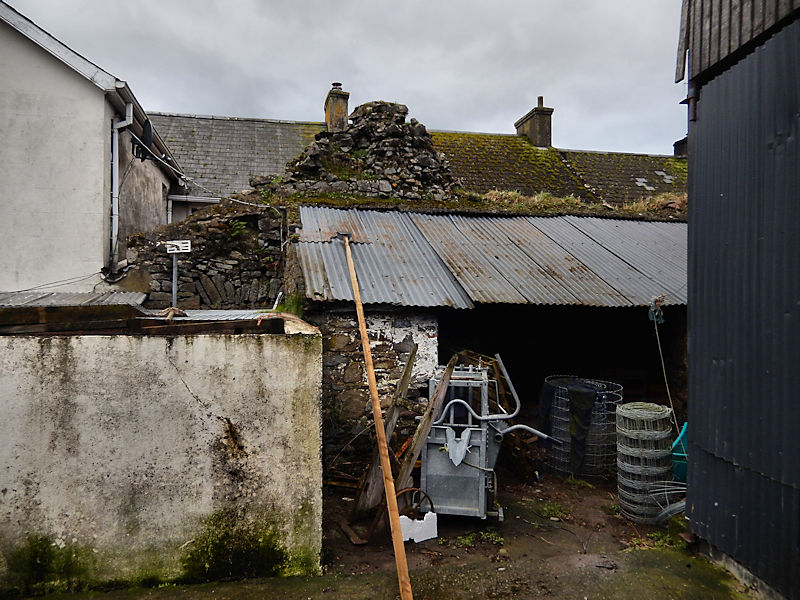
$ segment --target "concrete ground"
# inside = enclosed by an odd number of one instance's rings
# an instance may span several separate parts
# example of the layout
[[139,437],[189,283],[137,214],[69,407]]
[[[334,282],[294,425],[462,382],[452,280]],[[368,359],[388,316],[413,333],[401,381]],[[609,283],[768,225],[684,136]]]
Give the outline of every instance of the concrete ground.
[[[532,598],[609,600],[674,599],[744,599],[753,597],[728,573],[694,552],[678,535],[684,524],[676,519],[669,530],[631,524],[619,515],[612,483],[598,483],[590,487],[577,482],[565,482],[551,475],[533,484],[518,482],[502,487],[501,502],[505,508],[505,521],[439,517],[439,539],[406,544],[414,597],[418,600],[457,600],[499,598],[527,599]],[[325,574],[319,577],[302,577],[132,589],[90,594],[92,599],[113,600],[231,600],[261,598],[296,600],[355,600],[399,598],[391,545],[387,534],[376,534],[372,544],[352,546],[337,524],[351,504],[347,490],[326,487]],[[363,533],[365,524],[353,526]],[[84,595],[70,595],[75,600]]]

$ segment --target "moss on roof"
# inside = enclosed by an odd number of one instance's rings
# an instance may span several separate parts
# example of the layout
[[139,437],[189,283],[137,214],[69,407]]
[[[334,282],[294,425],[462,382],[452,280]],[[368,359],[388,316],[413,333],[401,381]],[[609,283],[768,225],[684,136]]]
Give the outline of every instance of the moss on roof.
[[515,191],[530,196],[543,192],[562,197],[571,196],[592,200],[597,199],[570,170],[557,150],[534,147],[526,137],[512,135],[449,132],[431,132],[436,149],[445,154],[451,165],[454,175],[462,180],[465,188],[473,192],[485,193],[493,189]]
[[664,193],[685,194],[687,184],[687,160],[683,158],[642,154],[614,153],[562,150],[561,154],[574,173],[581,178],[596,196],[609,203],[620,204],[632,202]]

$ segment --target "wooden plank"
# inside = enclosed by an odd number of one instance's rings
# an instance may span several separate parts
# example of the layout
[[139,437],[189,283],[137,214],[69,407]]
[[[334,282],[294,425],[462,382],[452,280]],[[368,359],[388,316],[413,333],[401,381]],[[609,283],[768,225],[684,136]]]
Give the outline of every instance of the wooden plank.
[[721,26],[720,18],[721,16],[721,8],[722,0],[710,0],[710,7],[709,43],[708,51],[709,53],[709,66],[718,63],[720,59],[720,48]]
[[742,11],[741,0],[731,0],[730,7],[730,41],[729,39],[730,52],[733,52],[741,46],[741,31]]
[[777,0],[765,0],[764,19],[764,24],[763,28],[765,32],[766,31],[777,23]]
[[384,482],[384,489],[390,523],[392,541],[401,600],[413,600],[413,596],[398,510],[397,501],[389,456],[384,424],[381,409],[368,334],[356,273],[349,241],[349,235],[344,235],[344,242],[345,251],[352,288],[369,387],[373,417],[380,456],[380,461]]
[[752,28],[753,24],[753,4],[754,0],[741,0],[741,26],[740,47],[744,45],[753,38],[753,34]]
[[454,354],[448,363],[429,403],[415,432],[411,446],[403,459],[397,479],[397,488],[401,489],[414,486],[411,475],[415,464],[427,439],[435,416],[440,410],[447,392],[449,381],[458,359],[458,354]]
[[719,25],[720,36],[719,37],[719,55],[720,59],[727,57],[730,53],[730,35],[731,25],[730,12],[731,8],[730,4],[730,0],[722,0],[720,8]]
[[91,335],[97,335],[106,333],[123,334],[127,333],[128,320],[123,319],[115,320],[101,320],[66,322],[24,324],[20,325],[0,325],[0,335],[33,335],[37,334],[56,335],[60,334],[79,335],[84,332]]
[[713,0],[702,0],[701,35],[701,69],[704,71],[712,65],[711,56],[711,20],[712,4]]
[[790,15],[792,11],[792,0],[779,0],[778,5],[778,19],[780,20]]
[[[362,517],[366,512],[379,505],[384,494],[382,474],[380,468],[380,460],[379,451],[377,444],[373,449],[372,459],[365,474],[364,483],[361,487],[350,515],[351,521]],[[412,372],[418,346],[414,344],[405,365],[404,372],[396,388],[386,413],[385,434],[387,439],[391,438],[400,414],[400,409],[397,402],[406,396]]]
[[753,0],[752,34],[752,39],[763,33],[764,29],[765,0]]
[[675,78],[676,83],[684,79],[686,72],[687,53],[689,45],[690,26],[689,19],[689,12],[690,0],[683,0],[681,11],[681,21],[679,39],[679,44],[677,54]]
[[16,325],[42,323],[73,322],[80,321],[120,319],[130,318],[145,315],[143,311],[133,305],[123,304],[119,305],[94,305],[72,306],[45,306],[9,307],[0,309],[0,325]]
[[203,333],[228,333],[232,332],[236,334],[246,333],[269,334],[284,333],[283,321],[276,319],[263,321],[259,326],[255,320],[198,321],[177,321],[169,322],[162,320],[146,320],[139,328],[138,333],[149,335],[179,335]]
[[690,59],[690,79],[696,77],[702,70],[702,63],[701,59],[702,55],[701,49],[702,33],[702,0],[693,0],[691,5],[692,9],[692,13],[690,17],[691,32]]

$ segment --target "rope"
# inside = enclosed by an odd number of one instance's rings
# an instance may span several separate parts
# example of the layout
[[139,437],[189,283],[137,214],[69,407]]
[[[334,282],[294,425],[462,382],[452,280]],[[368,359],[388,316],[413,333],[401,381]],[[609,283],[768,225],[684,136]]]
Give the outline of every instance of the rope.
[[665,297],[662,295],[653,299],[650,309],[650,318],[653,322],[662,370],[665,386],[667,392],[669,403],[672,413],[673,422],[678,433],[681,431],[676,416],[669,386],[665,364],[658,326],[659,322],[663,323],[663,315],[661,307]]

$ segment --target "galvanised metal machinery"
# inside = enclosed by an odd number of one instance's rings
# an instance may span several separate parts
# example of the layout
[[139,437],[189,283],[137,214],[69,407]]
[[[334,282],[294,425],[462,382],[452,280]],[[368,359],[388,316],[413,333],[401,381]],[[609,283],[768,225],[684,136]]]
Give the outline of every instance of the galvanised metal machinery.
[[[504,434],[517,430],[527,431],[544,439],[552,439],[541,432],[525,425],[510,425],[509,421],[519,413],[520,402],[499,355],[494,356],[517,406],[509,413],[499,403],[498,381],[488,377],[488,368],[459,365],[453,371],[441,411],[435,417],[421,455],[421,489],[432,499],[436,513],[480,517],[495,516],[502,520],[503,516],[502,508],[493,502],[497,487],[494,469]],[[441,366],[429,383],[429,397],[433,398],[434,391],[444,371]],[[489,386],[494,388],[499,413],[491,414],[489,404]]]

